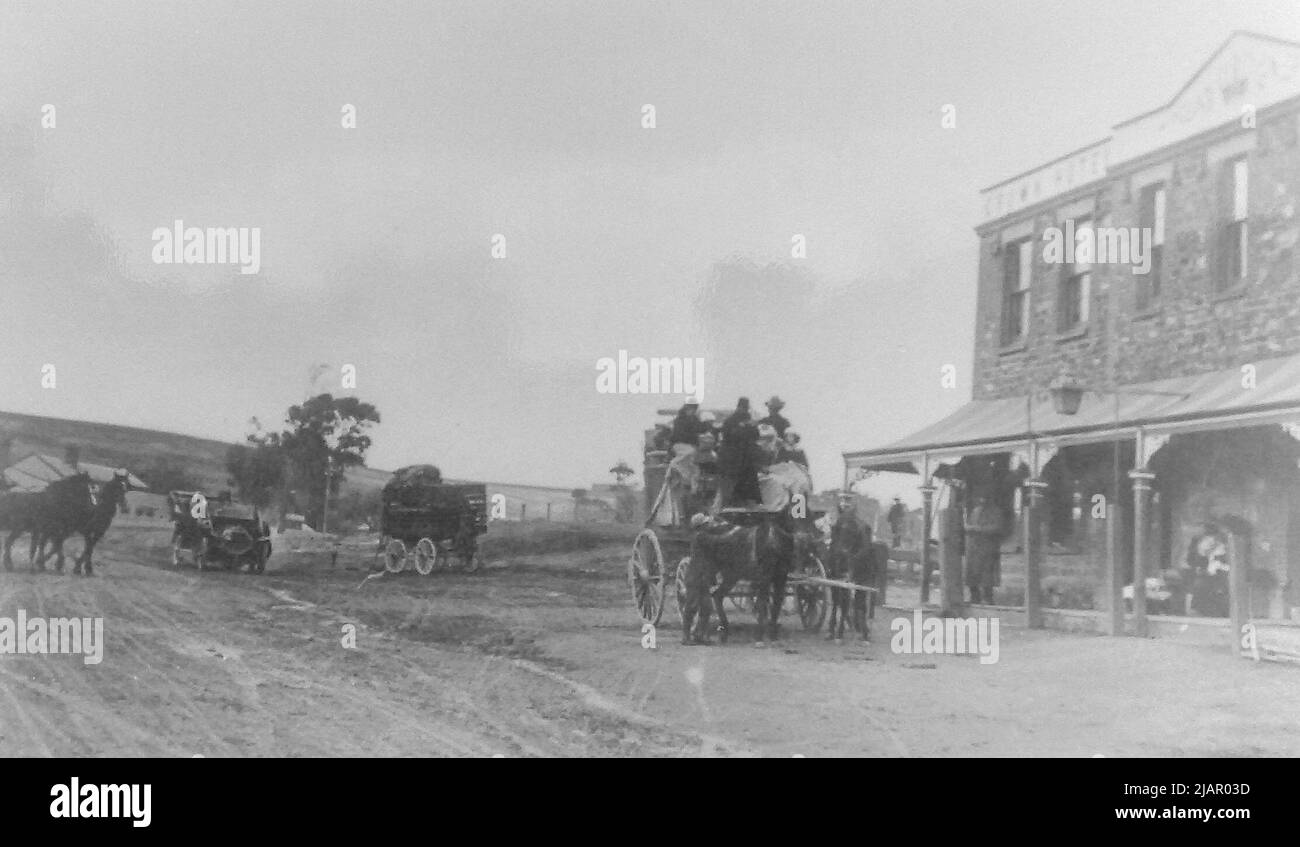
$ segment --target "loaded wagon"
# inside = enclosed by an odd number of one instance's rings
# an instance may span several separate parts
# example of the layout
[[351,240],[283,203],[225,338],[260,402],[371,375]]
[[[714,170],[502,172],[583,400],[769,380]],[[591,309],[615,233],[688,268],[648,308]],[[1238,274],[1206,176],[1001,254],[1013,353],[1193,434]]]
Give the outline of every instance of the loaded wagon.
[[255,506],[235,501],[227,494],[210,498],[199,491],[170,491],[169,496],[170,512],[174,527],[172,539],[172,564],[179,568],[184,554],[189,556],[193,565],[200,571],[218,566],[233,570],[245,565],[250,573],[263,573],[272,549],[270,529]]
[[[717,493],[719,477],[711,456],[704,455],[699,463],[700,473],[694,490],[684,492],[679,501],[671,495],[671,452],[663,441],[662,426],[646,431],[644,472],[647,518],[645,528],[635,537],[628,563],[628,577],[636,608],[643,624],[659,625],[670,586],[680,615],[686,600],[684,574],[695,532],[689,525],[692,514],[710,511]],[[795,560],[787,580],[793,602],[805,631],[817,631],[822,627],[830,604],[830,588],[847,584],[828,579],[826,568],[819,557],[816,537],[801,532],[795,547]],[[763,508],[724,508],[718,515],[731,523],[747,525],[774,518],[774,514]],[[743,581],[728,595],[733,605],[746,612],[753,608],[754,589]],[[809,519],[820,519],[822,512],[809,511]],[[672,416],[676,410],[660,410],[658,414]],[[724,417],[729,411],[714,412],[714,417]],[[871,590],[862,585],[853,588]]]
[[468,573],[476,571],[482,566],[477,537],[487,532],[487,487],[481,483],[443,483],[437,469],[429,465],[399,469],[383,491],[380,524],[381,537],[376,555],[379,566],[391,573],[400,573],[409,565],[420,575],[428,575],[436,569],[449,569],[455,564]]

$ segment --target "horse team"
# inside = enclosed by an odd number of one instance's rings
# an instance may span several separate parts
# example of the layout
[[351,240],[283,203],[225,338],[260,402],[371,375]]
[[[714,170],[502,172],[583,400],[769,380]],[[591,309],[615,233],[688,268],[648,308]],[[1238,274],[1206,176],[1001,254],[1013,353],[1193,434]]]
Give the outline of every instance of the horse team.
[[[703,644],[709,641],[708,628],[712,611],[717,614],[719,640],[726,642],[730,627],[723,603],[738,582],[747,579],[754,592],[759,641],[779,638],[779,617],[793,565],[810,557],[819,534],[811,519],[794,518],[787,507],[779,512],[756,515],[740,524],[697,515],[691,522],[694,530],[689,557],[683,562],[684,602],[682,610],[683,644]],[[871,528],[855,516],[856,500],[852,495],[840,497],[838,517],[828,536],[827,575],[837,581],[880,588],[891,552],[887,545],[873,540]],[[842,641],[851,613],[853,626],[863,641],[869,640],[869,622],[873,612],[873,592],[833,586],[830,590],[830,617],[827,638]]]
[[52,482],[43,490],[37,492],[15,491],[0,493],[0,531],[9,531],[4,543],[3,562],[5,570],[13,571],[11,551],[16,540],[25,534],[30,534],[29,560],[32,570],[43,569],[47,558],[46,544],[56,556],[55,569],[61,572],[65,565],[64,542],[73,535],[82,535],[83,549],[74,562],[73,574],[93,575],[93,549],[106,533],[116,513],[125,506],[125,495],[130,486],[128,474],[119,471],[97,491],[87,473],[71,475]]

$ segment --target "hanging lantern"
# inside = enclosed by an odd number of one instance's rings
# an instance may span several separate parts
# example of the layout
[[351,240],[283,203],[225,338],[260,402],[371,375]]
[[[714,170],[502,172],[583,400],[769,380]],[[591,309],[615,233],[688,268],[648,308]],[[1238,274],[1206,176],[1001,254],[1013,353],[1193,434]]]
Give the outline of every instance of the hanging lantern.
[[1053,380],[1049,387],[1054,410],[1058,415],[1073,416],[1078,412],[1085,389],[1071,376],[1060,376]]

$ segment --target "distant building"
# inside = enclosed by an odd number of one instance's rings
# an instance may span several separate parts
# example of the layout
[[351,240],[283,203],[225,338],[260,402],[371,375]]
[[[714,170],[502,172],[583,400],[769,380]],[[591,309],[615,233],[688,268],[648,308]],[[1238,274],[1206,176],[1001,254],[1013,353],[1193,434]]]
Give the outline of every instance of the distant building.
[[[70,448],[66,460],[43,454],[33,454],[4,469],[3,478],[12,490],[27,491],[41,491],[51,482],[82,472],[87,473],[97,486],[110,482],[115,473],[122,469],[88,462],[81,462],[74,448]],[[131,486],[142,490],[149,488],[145,482],[133,474],[128,474]]]

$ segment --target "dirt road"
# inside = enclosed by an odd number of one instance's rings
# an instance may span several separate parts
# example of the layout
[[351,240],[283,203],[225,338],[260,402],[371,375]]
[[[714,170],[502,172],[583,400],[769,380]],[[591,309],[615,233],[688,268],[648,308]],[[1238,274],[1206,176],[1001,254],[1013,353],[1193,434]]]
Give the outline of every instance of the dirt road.
[[[746,615],[735,640],[725,647],[682,647],[671,602],[655,650],[644,649],[624,578],[625,547],[494,561],[479,575],[388,576],[364,582],[363,562],[343,560],[335,571],[277,553],[264,576],[170,568],[165,529],[113,533],[97,555],[103,564],[94,579],[25,572],[0,572],[0,616],[103,617],[104,660],[93,666],[72,655],[0,655],[0,755],[207,755],[540,755],[678,755],[1065,756],[1300,755],[1300,668],[1248,662],[1202,646],[1002,629],[999,662],[983,665],[973,657],[896,655],[890,651],[888,619],[878,617],[874,644],[830,645],[788,623],[783,643],[755,648]],[[355,647],[343,646],[350,627],[355,627]]]

